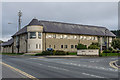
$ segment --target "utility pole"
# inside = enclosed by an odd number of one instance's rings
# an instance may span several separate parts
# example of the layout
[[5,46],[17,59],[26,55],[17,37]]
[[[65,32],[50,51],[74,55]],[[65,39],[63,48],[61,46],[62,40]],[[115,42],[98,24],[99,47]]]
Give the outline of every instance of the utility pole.
[[22,13],[20,9],[18,13],[19,18],[18,21],[19,25],[18,32],[21,28],[21,19]]
[[[19,23],[18,28],[18,32],[21,28],[21,18],[22,14],[21,10],[19,10],[18,15],[19,19],[18,17],[18,25]],[[18,52],[16,53],[19,53],[20,45],[20,36],[18,34],[17,39],[17,46]]]

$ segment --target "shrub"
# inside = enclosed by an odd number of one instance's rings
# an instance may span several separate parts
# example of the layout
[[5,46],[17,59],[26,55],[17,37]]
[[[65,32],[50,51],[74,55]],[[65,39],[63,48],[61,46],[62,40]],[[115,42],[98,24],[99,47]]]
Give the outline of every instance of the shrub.
[[103,53],[112,53],[112,51],[108,50],[104,50]]
[[94,42],[90,45],[97,45],[95,46],[100,47],[100,44],[98,42]]
[[83,44],[81,44],[79,43],[77,47],[78,51],[80,49],[87,49],[87,46]]
[[44,51],[43,50],[42,55],[52,55],[54,53],[51,51]]
[[112,53],[120,53],[120,50],[113,50]]
[[42,53],[39,53],[35,54],[35,56],[43,56],[43,54]]
[[108,50],[113,51],[113,48],[109,47]]
[[60,50],[56,50],[55,53],[52,54],[59,55],[67,55],[67,52]]
[[87,48],[90,49],[99,49],[99,45],[100,47],[99,43],[93,43]]
[[90,49],[98,49],[100,48],[96,45],[91,45],[87,48]]
[[67,56],[68,55],[77,55],[77,52],[68,52]]

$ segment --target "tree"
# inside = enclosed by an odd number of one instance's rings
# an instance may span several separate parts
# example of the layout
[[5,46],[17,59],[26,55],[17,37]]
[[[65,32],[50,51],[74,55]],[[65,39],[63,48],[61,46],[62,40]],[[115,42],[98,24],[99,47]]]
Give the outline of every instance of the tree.
[[119,49],[120,51],[120,39],[114,39],[112,42],[111,46],[115,49]]
[[87,46],[83,44],[81,44],[79,43],[77,47],[78,50],[83,49],[87,49]]
[[111,32],[115,34],[116,36],[116,37],[120,38],[120,30],[112,30]]
[[99,43],[93,43],[87,48],[90,49],[99,49],[100,46]]

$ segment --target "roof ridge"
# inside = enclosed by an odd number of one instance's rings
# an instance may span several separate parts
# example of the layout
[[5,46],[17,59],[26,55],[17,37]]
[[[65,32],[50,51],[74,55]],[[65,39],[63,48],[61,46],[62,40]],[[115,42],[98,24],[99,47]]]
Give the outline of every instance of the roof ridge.
[[85,25],[81,24],[73,23],[62,22],[52,21],[40,20],[39,21],[39,22],[43,22],[56,23],[67,24],[71,25],[75,25],[87,27],[93,27],[100,28],[104,28],[106,27],[92,25]]

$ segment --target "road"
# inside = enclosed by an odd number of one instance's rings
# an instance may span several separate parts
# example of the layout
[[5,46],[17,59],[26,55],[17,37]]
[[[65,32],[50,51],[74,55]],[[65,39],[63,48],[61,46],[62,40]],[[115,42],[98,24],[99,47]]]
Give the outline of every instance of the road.
[[[43,79],[49,80],[50,79],[56,79],[61,78],[61,80],[66,79],[85,79],[92,79],[90,80],[101,78],[99,79],[106,80],[104,79],[111,80],[118,80],[118,70],[113,68],[109,65],[110,61],[113,61],[118,59],[118,57],[108,57],[110,58],[104,57],[101,58],[97,57],[89,57],[71,58],[51,58],[37,57],[19,56],[4,56],[6,55],[2,56],[2,61],[4,64],[2,66],[2,77],[4,78],[29,78],[29,76],[31,76],[35,78],[35,79],[39,79],[40,77],[40,80]],[[14,79],[10,79],[12,80]]]

